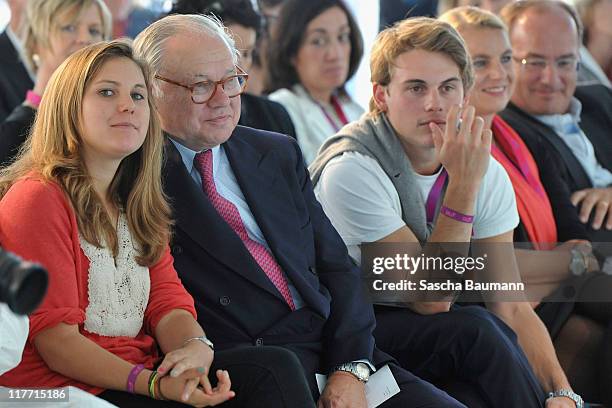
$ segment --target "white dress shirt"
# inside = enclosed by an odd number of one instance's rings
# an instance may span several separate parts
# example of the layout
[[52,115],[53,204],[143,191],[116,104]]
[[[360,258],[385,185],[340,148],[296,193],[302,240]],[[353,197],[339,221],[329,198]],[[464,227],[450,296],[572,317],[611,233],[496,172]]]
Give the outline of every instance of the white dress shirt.
[[556,133],[572,152],[587,174],[593,186],[597,188],[609,187],[612,183],[612,173],[606,169],[597,161],[592,143],[590,141],[579,126],[582,107],[581,103],[577,98],[573,97],[570,103],[570,107],[569,112],[564,114],[544,115],[535,115],[536,118],[553,129]]

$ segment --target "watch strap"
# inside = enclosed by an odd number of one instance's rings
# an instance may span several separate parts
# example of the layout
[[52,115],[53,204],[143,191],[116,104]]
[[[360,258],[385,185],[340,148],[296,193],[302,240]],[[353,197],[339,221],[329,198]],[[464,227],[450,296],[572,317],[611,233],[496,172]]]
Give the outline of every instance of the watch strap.
[[[343,371],[353,375],[361,382],[366,382],[368,381],[371,370],[368,364],[361,362],[351,362],[347,363],[341,364],[333,368],[330,372],[330,374],[337,371]],[[367,373],[360,373],[359,366],[363,366],[367,371]]]
[[197,336],[199,337],[194,337],[187,339],[183,344],[183,348],[188,342],[196,340],[201,342],[208,346],[209,347],[214,351],[214,344],[205,336]]
[[580,395],[576,394],[572,390],[568,389],[560,389],[553,392],[549,392],[548,397],[548,398],[565,397],[570,399],[575,402],[576,406],[576,408],[584,408],[584,404],[583,400]]

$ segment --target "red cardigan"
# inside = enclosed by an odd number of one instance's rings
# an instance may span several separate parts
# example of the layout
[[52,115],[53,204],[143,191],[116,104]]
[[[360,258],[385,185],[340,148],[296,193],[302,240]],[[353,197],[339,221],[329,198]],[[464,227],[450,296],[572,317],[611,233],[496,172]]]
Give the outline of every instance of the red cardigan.
[[101,393],[103,389],[79,382],[51,370],[42,359],[34,346],[33,341],[37,334],[62,322],[67,324],[78,325],[80,333],[112,353],[134,364],[143,363],[149,369],[160,358],[155,340],[152,336],[159,321],[167,313],[174,309],[184,309],[196,316],[192,297],[184,289],[173,266],[173,258],[167,248],[158,262],[149,268],[150,280],[150,294],[144,317],[143,326],[136,337],[107,337],[88,332],[84,329],[85,311],[88,304],[88,280],[89,262],[79,244],[77,221],[72,206],[60,187],[56,183],[42,181],[34,177],[29,177],[15,183],[0,202],[0,242],[3,248],[17,254],[25,259],[37,262],[45,266],[49,273],[49,286],[47,294],[41,305],[30,317],[30,331],[21,363],[15,368],[0,377],[0,385],[10,387],[62,387],[72,385],[95,394]]

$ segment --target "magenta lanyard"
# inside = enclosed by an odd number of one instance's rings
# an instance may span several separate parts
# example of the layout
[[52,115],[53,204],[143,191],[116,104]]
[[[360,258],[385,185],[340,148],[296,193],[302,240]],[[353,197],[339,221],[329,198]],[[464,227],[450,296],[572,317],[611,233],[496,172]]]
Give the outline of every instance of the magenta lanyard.
[[[437,206],[439,200],[443,189],[447,180],[447,172],[443,167],[429,193],[426,203],[426,218],[428,224],[432,224],[434,220]],[[475,231],[472,225],[471,237],[473,238]]]
[[[347,124],[348,122],[347,118],[341,107],[340,103],[338,101],[337,97],[332,96],[331,103],[338,118],[343,126]],[[322,105],[315,101],[325,116],[327,120],[335,131],[338,132],[340,129],[335,122]]]
[[447,171],[443,168],[437,178],[435,182],[428,195],[426,203],[426,217],[428,223],[433,223],[436,209],[441,194],[447,179]]

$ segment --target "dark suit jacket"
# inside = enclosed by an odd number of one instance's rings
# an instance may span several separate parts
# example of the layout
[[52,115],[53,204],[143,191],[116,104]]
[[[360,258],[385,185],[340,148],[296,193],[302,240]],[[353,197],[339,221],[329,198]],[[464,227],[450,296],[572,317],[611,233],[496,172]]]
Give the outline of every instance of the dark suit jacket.
[[[555,161],[552,156],[546,145],[539,143],[532,146],[533,151],[538,158],[537,165],[540,178],[550,202],[557,229],[558,241],[563,242],[573,239],[583,239],[587,240],[590,238],[585,225],[579,219],[576,209],[570,200],[571,193],[567,185],[559,176],[559,169],[560,164]],[[514,232],[514,242],[529,242],[529,237],[525,228],[521,220]]]
[[20,104],[25,100],[27,90],[32,89],[34,85],[17,51],[10,40],[5,30],[0,36],[0,123]]
[[[537,163],[541,158],[540,153],[545,150],[549,150],[554,161],[559,164],[559,176],[565,181],[571,192],[592,187],[591,182],[580,164],[567,146],[551,128],[510,103],[506,109],[500,114],[517,132],[529,147]],[[582,109],[580,126],[593,145],[598,162],[605,168],[612,171],[612,91],[604,86],[598,85],[576,87],[575,96],[582,104]],[[542,142],[542,146],[537,145]]]
[[372,307],[364,297],[359,269],[351,262],[345,246],[315,198],[310,180],[297,144],[293,139],[279,134],[238,126],[224,147],[237,180],[253,214],[277,260],[305,302],[305,308],[292,312],[278,291],[253,259],[239,237],[218,214],[206,196],[189,175],[175,146],[167,140],[164,173],[165,190],[170,198],[176,222],[171,247],[178,273],[187,289],[194,297],[199,321],[217,347],[224,349],[248,345],[279,345],[290,349],[298,354],[307,373],[322,372],[338,364],[366,358],[379,363],[381,358],[372,359],[374,347],[372,333],[375,322]]
[[294,126],[288,113],[284,107],[279,103],[272,101],[265,97],[245,93],[241,95],[241,116],[239,121],[239,125],[246,126],[258,129],[270,131],[288,135],[294,138],[296,137]]
[[0,166],[4,166],[13,160],[27,137],[35,119],[36,112],[33,108],[23,105],[18,105],[3,122],[0,122]]
[[[560,240],[576,238],[584,238],[582,229],[576,223],[577,213],[575,207],[573,214],[569,202],[571,192],[592,187],[590,180],[581,165],[568,147],[551,128],[510,103],[499,115],[521,136],[535,159],[555,213]],[[593,145],[598,162],[605,168],[612,171],[612,90],[600,85],[578,86],[574,96],[582,102],[582,109],[580,126]],[[588,227],[589,239],[596,241],[612,241],[612,234],[606,231],[594,231]]]

